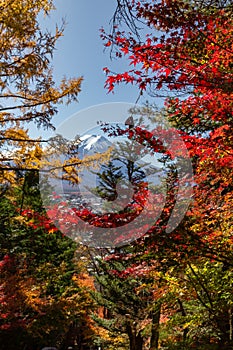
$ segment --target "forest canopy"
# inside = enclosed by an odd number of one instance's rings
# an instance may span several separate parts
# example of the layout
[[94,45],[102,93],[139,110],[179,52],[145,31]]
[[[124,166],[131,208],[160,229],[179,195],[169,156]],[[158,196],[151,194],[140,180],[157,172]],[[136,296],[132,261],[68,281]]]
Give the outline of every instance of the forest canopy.
[[[132,159],[125,162],[127,180],[133,187],[133,200],[118,212],[106,211],[117,196],[117,184],[122,175],[119,164],[111,161],[109,154],[102,157],[97,154],[91,161],[102,166],[102,171],[96,170],[99,181],[93,192],[105,200],[105,214],[93,212],[90,207],[72,206],[72,215],[66,216],[64,201],[55,193],[56,202],[53,208],[53,221],[47,214],[41,199],[37,172],[43,161],[43,140],[30,138],[27,131],[28,123],[34,123],[37,127],[51,128],[60,103],[70,103],[76,101],[81,88],[82,77],[63,80],[58,84],[53,77],[52,60],[56,43],[63,33],[63,28],[56,28],[54,34],[42,29],[38,20],[38,14],[48,15],[55,6],[51,0],[0,1],[0,124],[0,180],[1,184],[0,213],[0,349],[36,350],[49,345],[65,350],[70,346],[80,350],[110,349],[125,350],[173,350],[177,349],[230,350],[233,345],[233,299],[232,294],[233,254],[232,248],[233,234],[232,216],[233,208],[233,149],[232,123],[233,101],[233,31],[232,2],[220,0],[153,0],[149,1],[117,0],[110,28],[100,30],[106,54],[120,60],[124,57],[129,67],[122,72],[112,72],[111,67],[105,67],[106,91],[116,93],[122,84],[133,84],[138,90],[138,96],[148,96],[148,103],[144,106],[137,106],[129,112],[129,118],[124,128],[105,126],[105,132],[124,136],[126,141],[120,152],[128,153],[127,142],[140,144],[152,154],[159,152],[167,172],[166,187],[156,184],[149,188],[142,171]],[[143,235],[135,237],[133,231],[127,230],[128,244],[105,247],[92,247],[79,242],[74,242],[66,231],[79,220],[104,229],[107,238],[111,240],[111,228],[123,232],[122,226],[139,219],[147,229]],[[171,160],[171,155],[160,139],[173,140],[176,131],[188,151],[182,154],[178,143],[172,142],[172,151],[192,162],[193,178],[178,178],[179,164]],[[169,220],[175,211],[179,190],[183,184],[192,186],[192,198],[182,219],[172,230],[168,230]],[[71,159],[77,166],[59,164],[65,173],[64,180],[78,184],[78,166],[88,166],[74,155]],[[148,204],[149,197],[160,203],[162,193],[165,199],[159,218]],[[159,109],[153,105],[157,96],[166,96],[164,107]],[[64,230],[55,226],[55,218],[63,218]],[[161,120],[167,121],[174,131],[161,128]],[[147,130],[147,120],[155,122],[153,131]],[[146,219],[153,220],[149,228]]]

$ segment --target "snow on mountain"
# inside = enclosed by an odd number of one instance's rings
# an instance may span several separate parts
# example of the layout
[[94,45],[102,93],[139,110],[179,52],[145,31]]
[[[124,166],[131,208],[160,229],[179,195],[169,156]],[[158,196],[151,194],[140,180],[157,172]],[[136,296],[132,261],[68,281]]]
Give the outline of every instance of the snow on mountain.
[[101,136],[99,134],[98,136],[94,135],[95,136],[88,135],[84,135],[84,137],[81,137],[81,141],[86,141],[86,143],[84,147],[84,149],[89,150],[90,150],[93,145],[100,140]]
[[93,136],[91,135],[87,134],[80,137],[81,142],[82,141],[84,141]]
[[112,144],[108,139],[103,136],[99,135],[91,135],[87,134],[80,137],[81,142],[79,145],[79,152],[81,156],[84,156],[88,154],[90,155],[96,153],[101,153],[105,152],[108,148],[112,146]]

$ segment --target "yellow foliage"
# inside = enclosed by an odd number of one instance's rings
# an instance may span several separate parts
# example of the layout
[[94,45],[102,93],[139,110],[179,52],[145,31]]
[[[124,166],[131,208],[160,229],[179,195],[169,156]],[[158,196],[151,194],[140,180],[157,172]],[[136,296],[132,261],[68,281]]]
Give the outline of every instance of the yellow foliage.
[[42,140],[30,138],[24,123],[33,123],[40,127],[48,128],[52,127],[51,120],[57,110],[57,103],[69,103],[76,100],[81,88],[82,78],[62,79],[61,83],[56,86],[53,76],[53,71],[51,63],[54,48],[57,41],[63,34],[63,28],[56,27],[54,34],[41,30],[38,20],[38,15],[43,12],[46,17],[54,7],[52,0],[28,0],[6,1],[0,0],[0,86],[1,90],[0,117],[0,184],[13,183],[17,180],[14,170],[40,169],[42,152],[41,144]]

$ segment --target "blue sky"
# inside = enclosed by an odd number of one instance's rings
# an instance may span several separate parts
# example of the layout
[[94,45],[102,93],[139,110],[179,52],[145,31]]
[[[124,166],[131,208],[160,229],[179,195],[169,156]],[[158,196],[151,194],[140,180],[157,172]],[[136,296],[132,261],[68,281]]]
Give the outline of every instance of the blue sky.
[[83,76],[84,80],[82,86],[82,91],[78,96],[79,103],[73,103],[69,106],[58,106],[59,112],[54,119],[55,127],[75,113],[79,111],[97,104],[113,102],[126,102],[133,103],[137,100],[138,94],[137,88],[130,86],[121,86],[117,88],[115,93],[108,94],[106,89],[104,89],[105,75],[103,71],[103,67],[107,66],[117,71],[123,71],[127,66],[126,60],[110,60],[108,49],[104,52],[103,40],[101,40],[99,30],[102,26],[107,29],[110,28],[109,22],[113,15],[116,5],[116,0],[97,0],[93,1],[81,0],[55,0],[56,10],[51,13],[49,20],[46,20],[46,26],[50,30],[54,30],[56,23],[61,25],[61,19],[64,18],[66,22],[66,26],[64,36],[59,39],[53,61],[55,77],[58,82],[64,75],[68,77],[75,77]]

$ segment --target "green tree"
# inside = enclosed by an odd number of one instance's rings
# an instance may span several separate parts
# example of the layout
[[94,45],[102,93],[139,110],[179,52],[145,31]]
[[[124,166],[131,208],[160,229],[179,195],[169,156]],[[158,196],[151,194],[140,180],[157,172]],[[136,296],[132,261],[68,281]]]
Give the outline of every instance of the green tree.
[[105,329],[109,332],[109,345],[103,341],[103,346],[114,346],[114,338],[120,339],[118,346],[119,350],[126,345],[131,350],[142,350],[149,339],[153,343],[152,336],[156,336],[153,329],[158,323],[160,312],[160,301],[154,299],[152,284],[156,280],[151,276],[142,273],[138,274],[133,269],[128,261],[129,257],[133,255],[134,247],[128,248],[117,249],[118,251],[110,255],[108,254],[102,259],[98,259],[95,264],[96,269],[95,274],[98,292],[94,292],[94,296],[99,306],[102,306],[104,311],[102,317],[94,317],[97,324]]

